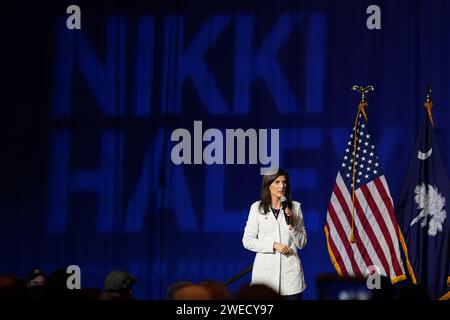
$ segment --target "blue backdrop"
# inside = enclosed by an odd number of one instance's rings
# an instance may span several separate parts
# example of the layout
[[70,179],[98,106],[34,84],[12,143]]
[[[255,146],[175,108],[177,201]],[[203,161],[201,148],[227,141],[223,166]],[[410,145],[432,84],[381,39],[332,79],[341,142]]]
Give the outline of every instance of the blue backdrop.
[[[332,187],[354,119],[359,97],[349,89],[354,84],[373,84],[377,90],[369,95],[368,122],[395,204],[398,197],[420,120],[423,116],[426,80],[431,80],[436,135],[448,169],[450,164],[449,104],[450,100],[450,19],[450,4],[447,0],[349,1],[78,1],[81,11],[81,30],[67,30],[66,25],[68,1],[35,1],[30,4],[18,4],[3,13],[0,30],[6,47],[2,50],[4,138],[1,160],[1,174],[0,272],[23,275],[36,265],[48,272],[70,264],[80,265],[83,287],[102,287],[104,276],[114,268],[126,268],[137,277],[137,298],[165,299],[167,287],[177,280],[227,279],[252,263],[254,254],[244,249],[241,240],[250,205],[258,199],[261,183],[260,164],[208,165],[204,164],[176,165],[171,162],[171,133],[178,128],[185,128],[193,134],[194,120],[202,121],[203,129],[280,129],[280,165],[291,173],[293,198],[302,202],[309,241],[301,255],[308,287],[305,298],[317,298],[315,280],[318,273],[334,271],[327,252],[323,227]],[[381,30],[368,30],[366,8],[374,3],[381,8]],[[232,292],[249,281],[248,275],[231,286]]]

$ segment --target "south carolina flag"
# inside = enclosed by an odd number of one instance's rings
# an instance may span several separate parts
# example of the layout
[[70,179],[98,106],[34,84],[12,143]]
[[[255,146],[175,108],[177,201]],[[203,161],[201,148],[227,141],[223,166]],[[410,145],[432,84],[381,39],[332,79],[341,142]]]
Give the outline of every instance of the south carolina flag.
[[407,265],[413,282],[418,283],[426,287],[431,298],[436,299],[448,299],[450,295],[448,290],[450,271],[450,231],[448,215],[448,209],[450,198],[450,183],[433,132],[431,110],[431,100],[425,104],[429,112],[422,124],[412,153],[396,213],[404,238],[404,242],[407,248]]

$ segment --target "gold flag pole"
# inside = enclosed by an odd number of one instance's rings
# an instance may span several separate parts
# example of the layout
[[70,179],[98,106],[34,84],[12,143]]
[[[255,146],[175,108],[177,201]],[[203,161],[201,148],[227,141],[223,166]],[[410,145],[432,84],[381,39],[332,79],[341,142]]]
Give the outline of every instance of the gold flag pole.
[[355,84],[352,88],[353,91],[358,91],[361,95],[361,96],[355,121],[353,131],[353,136],[354,140],[353,145],[353,159],[352,182],[352,221],[350,238],[350,242],[353,243],[355,242],[354,227],[355,195],[355,189],[356,167],[356,158],[357,144],[358,142],[357,137],[358,133],[358,129],[357,125],[359,116],[361,112],[364,117],[365,121],[367,121],[367,116],[365,110],[368,104],[366,100],[366,94],[371,91],[374,91],[374,87],[371,85],[365,87],[356,85]]

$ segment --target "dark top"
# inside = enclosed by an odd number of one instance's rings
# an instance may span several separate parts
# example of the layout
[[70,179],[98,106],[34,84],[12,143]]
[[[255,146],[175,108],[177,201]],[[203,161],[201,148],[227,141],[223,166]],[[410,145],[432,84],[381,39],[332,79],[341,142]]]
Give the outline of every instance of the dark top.
[[275,217],[275,219],[277,219],[280,212],[280,209],[275,209],[271,207],[273,213]]

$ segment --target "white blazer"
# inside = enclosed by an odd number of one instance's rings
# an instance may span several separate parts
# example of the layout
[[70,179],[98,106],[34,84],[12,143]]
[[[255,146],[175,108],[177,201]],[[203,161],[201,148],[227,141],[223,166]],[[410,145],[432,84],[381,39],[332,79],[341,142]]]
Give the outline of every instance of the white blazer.
[[[306,287],[303,270],[297,249],[302,249],[305,245],[307,241],[307,236],[302,213],[300,203],[295,201],[292,202],[292,211],[296,218],[296,226],[291,231],[286,223],[283,210],[281,210],[277,220],[271,211],[265,215],[259,209],[260,200],[251,206],[242,241],[245,248],[256,253],[252,273],[252,279],[251,284],[264,284],[270,287],[282,295],[290,295],[302,292]],[[280,242],[289,246],[294,254],[287,256],[281,254],[273,248],[274,242]]]

